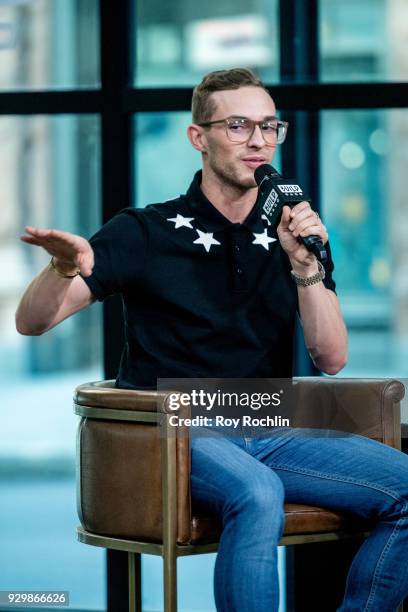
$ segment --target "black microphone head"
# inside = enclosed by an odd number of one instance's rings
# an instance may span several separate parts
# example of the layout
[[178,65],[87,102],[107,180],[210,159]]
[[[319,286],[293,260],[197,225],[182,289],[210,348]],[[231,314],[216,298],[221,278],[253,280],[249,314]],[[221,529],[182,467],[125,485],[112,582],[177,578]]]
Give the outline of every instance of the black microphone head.
[[260,185],[264,178],[269,175],[271,174],[272,167],[268,164],[262,164],[255,169],[254,176],[257,185]]
[[259,166],[258,166],[255,171],[254,173],[254,177],[257,184],[259,186],[265,178],[265,177],[269,176],[273,176],[280,177],[279,173],[269,164],[263,164]]

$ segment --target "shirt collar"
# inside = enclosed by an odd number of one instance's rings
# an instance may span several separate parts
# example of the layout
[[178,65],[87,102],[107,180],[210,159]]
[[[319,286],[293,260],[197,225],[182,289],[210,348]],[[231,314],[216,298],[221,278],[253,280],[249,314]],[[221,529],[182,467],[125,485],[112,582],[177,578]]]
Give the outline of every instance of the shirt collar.
[[207,198],[204,194],[201,189],[202,172],[200,169],[195,175],[191,184],[186,194],[188,204],[194,216],[204,227],[207,231],[214,232],[220,231],[233,226],[242,225],[246,227],[252,232],[262,233],[264,229],[264,224],[261,218],[261,210],[256,203],[242,224],[234,224],[218,211],[218,210]]

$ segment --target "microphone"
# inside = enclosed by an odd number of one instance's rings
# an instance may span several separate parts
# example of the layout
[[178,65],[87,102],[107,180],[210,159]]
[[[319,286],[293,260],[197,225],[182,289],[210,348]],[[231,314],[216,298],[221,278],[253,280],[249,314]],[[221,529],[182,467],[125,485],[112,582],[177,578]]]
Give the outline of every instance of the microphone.
[[[276,227],[279,223],[283,206],[287,205],[292,208],[297,204],[303,201],[311,202],[311,199],[304,192],[294,179],[284,179],[270,164],[264,164],[256,168],[254,175],[255,180],[259,188],[258,202],[270,223]],[[327,252],[320,237],[315,235],[305,237],[299,236],[300,240],[309,251],[314,254],[319,261],[324,262],[327,258]]]

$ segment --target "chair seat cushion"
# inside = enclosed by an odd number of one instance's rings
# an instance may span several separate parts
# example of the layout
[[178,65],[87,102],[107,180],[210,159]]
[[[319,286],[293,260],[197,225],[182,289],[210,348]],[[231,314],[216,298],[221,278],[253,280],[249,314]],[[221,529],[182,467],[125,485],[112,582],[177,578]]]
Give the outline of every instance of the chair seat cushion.
[[[344,530],[361,528],[363,524],[361,520],[351,518],[330,510],[323,508],[299,504],[285,504],[285,525],[284,536],[299,534],[318,533],[324,533]],[[221,534],[221,525],[216,517],[202,515],[193,512],[191,524],[191,543],[209,543],[218,542]],[[366,527],[368,523],[363,523]]]

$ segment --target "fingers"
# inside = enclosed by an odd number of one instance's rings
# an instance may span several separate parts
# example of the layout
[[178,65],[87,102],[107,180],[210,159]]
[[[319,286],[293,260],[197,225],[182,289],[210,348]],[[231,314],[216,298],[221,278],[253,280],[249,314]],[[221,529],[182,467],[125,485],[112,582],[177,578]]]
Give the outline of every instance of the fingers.
[[20,240],[29,244],[38,245],[36,246],[41,246],[41,242],[40,242],[36,239],[35,238],[30,236],[26,236],[22,235],[21,237],[20,235]]
[[43,247],[50,255],[55,257],[59,261],[71,264],[79,267],[81,272],[86,276],[91,275],[94,264],[94,256],[92,248],[88,241],[80,236],[59,230],[51,229],[36,228],[28,225],[25,229],[26,234],[19,237],[24,243]]
[[313,226],[313,225],[308,227],[299,234],[301,237],[312,236],[319,236],[322,240],[323,244],[325,244],[328,240],[328,235],[324,225],[317,225]]
[[303,237],[313,235],[318,236],[322,239],[323,243],[327,242],[328,238],[326,227],[321,223],[316,223],[316,219],[312,220],[313,221],[306,220],[300,224],[296,230],[292,232],[294,237]]
[[[52,254],[58,257],[59,255],[57,251],[61,250],[64,254],[82,251],[87,242],[84,238],[71,233],[53,229],[47,229],[35,228],[31,226],[27,226],[25,229],[26,234],[19,237],[21,240],[27,243],[42,246],[47,250],[50,248],[53,250]],[[61,252],[61,257],[64,257]]]
[[25,229],[26,234],[38,240],[43,240],[41,241],[48,242],[54,240],[63,241],[67,243],[71,244],[75,243],[76,236],[73,234],[59,230],[51,229],[46,229],[36,228],[28,225]]
[[50,229],[46,229],[36,228],[32,226],[26,226],[25,230],[26,234],[39,238],[45,237],[50,235],[51,230]]
[[309,202],[305,201],[303,201],[292,207],[290,211],[291,213],[291,218],[295,217],[302,212],[312,210]]
[[284,207],[283,205],[282,213],[280,221],[280,225],[281,229],[288,229],[289,225],[291,221],[291,210],[289,206],[285,205]]
[[26,234],[20,236],[20,240],[21,240],[29,244],[33,244],[39,246],[41,246],[41,244],[38,240],[38,238],[35,229],[30,226],[29,226],[25,228],[25,230]]
[[309,202],[301,202],[301,203],[292,208],[290,212],[291,221],[290,224],[289,229],[294,230],[297,228],[298,224],[308,218],[312,218],[316,219],[316,214],[311,208]]
[[308,202],[302,202],[294,207],[291,211],[291,220],[288,229],[291,230],[294,237],[314,235],[321,237],[323,242],[327,242],[328,238],[327,229],[322,223],[316,212],[312,210]]

